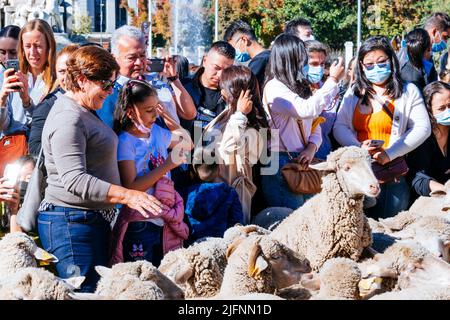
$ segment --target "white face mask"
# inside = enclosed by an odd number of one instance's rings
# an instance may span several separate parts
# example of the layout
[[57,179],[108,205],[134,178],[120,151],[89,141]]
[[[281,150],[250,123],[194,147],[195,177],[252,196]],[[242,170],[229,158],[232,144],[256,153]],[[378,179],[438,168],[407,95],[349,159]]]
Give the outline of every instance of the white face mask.
[[301,36],[300,39],[305,42],[306,41],[315,40],[315,37],[312,35],[308,36],[310,37]]
[[151,130],[151,128],[149,128],[141,124],[136,122],[133,119],[132,121],[137,130],[144,134],[150,134]]

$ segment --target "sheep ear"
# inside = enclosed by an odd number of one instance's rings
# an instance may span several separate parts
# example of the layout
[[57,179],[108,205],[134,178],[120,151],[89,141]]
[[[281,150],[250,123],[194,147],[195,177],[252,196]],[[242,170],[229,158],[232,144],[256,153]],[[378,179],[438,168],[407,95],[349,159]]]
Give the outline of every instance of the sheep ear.
[[38,247],[37,248],[33,253],[36,259],[39,260],[49,262],[57,263],[59,260],[57,257],[50,253]]
[[228,259],[235,250],[244,239],[240,238],[236,239],[228,246],[226,253],[226,258]]
[[185,283],[193,276],[194,272],[192,266],[186,266],[186,267],[178,272],[177,273],[175,276],[175,283],[179,284],[183,284]]
[[112,274],[112,270],[113,269],[102,266],[96,266],[95,269],[98,274],[102,277],[107,277]]
[[331,166],[329,162],[320,162],[315,164],[311,164],[310,163],[309,168],[314,169],[320,171],[330,171],[334,172],[337,170],[332,166]]
[[250,252],[248,260],[248,275],[251,277],[255,277],[268,267],[268,264],[266,260],[260,256],[262,252],[261,245],[260,247],[259,243],[255,243]]
[[439,189],[441,190],[436,190],[431,192],[430,195],[430,197],[441,198],[446,196],[447,194],[446,190],[444,189]]
[[80,276],[76,277],[73,277],[65,279],[60,279],[63,281],[67,284],[73,289],[79,289],[82,283],[84,282],[85,278],[84,276]]
[[243,232],[246,234],[250,234],[250,233],[258,231],[258,227],[255,225],[251,225],[243,227]]

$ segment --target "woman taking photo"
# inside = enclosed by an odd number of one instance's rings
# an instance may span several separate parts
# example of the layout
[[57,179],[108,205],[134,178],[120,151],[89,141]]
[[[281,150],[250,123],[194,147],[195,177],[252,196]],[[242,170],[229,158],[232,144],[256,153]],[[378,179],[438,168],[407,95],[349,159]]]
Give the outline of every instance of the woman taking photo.
[[[420,91],[414,84],[404,84],[400,76],[399,63],[392,47],[386,38],[377,36],[370,38],[364,42],[359,51],[355,67],[356,81],[352,89],[347,92],[342,102],[333,131],[336,139],[342,146],[360,146],[368,150],[374,161],[383,166],[388,164],[392,161],[407,154],[422,144],[430,134],[431,130],[430,123]],[[395,181],[383,183],[381,187],[381,193],[377,199],[376,205],[366,211],[369,216],[375,218],[383,218],[392,217],[400,211],[407,209],[409,197],[409,188],[403,176],[399,176]]]
[[77,273],[87,277],[80,290],[87,292],[94,292],[99,277],[94,268],[98,265],[108,265],[108,242],[110,231],[110,224],[115,215],[114,204],[123,204],[138,211],[145,217],[160,214],[162,205],[151,195],[121,187],[117,159],[118,140],[116,134],[97,117],[95,110],[99,109],[107,96],[111,93],[119,68],[113,56],[104,49],[94,46],[88,46],[79,49],[72,54],[67,62],[66,93],[57,99],[49,114],[43,130],[42,141],[48,177],[44,200],[41,204],[38,220],[38,230],[42,245],[60,259],[56,266],[60,278],[67,278]]
[[432,126],[432,133],[428,139],[420,146],[415,150],[409,154],[407,158],[410,169],[409,175],[412,181],[411,185],[413,190],[412,201],[419,196],[429,196],[431,192],[441,190],[446,182],[450,179],[450,158],[447,151],[449,138],[450,126],[450,84],[441,81],[437,81],[426,86],[423,93],[427,109]]
[[[18,54],[19,63],[17,72],[12,67],[5,71],[3,83],[0,93],[0,110],[7,107],[9,123],[3,126],[3,146],[7,145],[7,152],[0,152],[0,154],[8,154],[8,159],[1,159],[0,164],[14,161],[27,153],[27,136],[32,115],[35,106],[54,88],[56,76],[55,71],[55,54],[56,46],[54,37],[50,26],[43,20],[38,19],[28,22],[19,33]],[[4,172],[0,166],[0,168],[0,175]],[[4,141],[6,139],[10,140],[8,142]]]
[[322,142],[320,126],[312,130],[313,120],[319,116],[326,107],[330,105],[338,93],[338,82],[345,72],[342,59],[331,66],[329,79],[312,95],[310,83],[307,79],[308,71],[308,55],[302,41],[297,36],[282,34],[275,39],[267,69],[266,80],[263,95],[263,103],[266,113],[271,117],[270,125],[272,138],[269,148],[272,154],[271,159],[280,159],[276,165],[272,163],[271,167],[277,166],[277,174],[269,175],[262,175],[262,185],[264,194],[269,206],[288,207],[297,210],[310,195],[296,194],[291,192],[281,173],[281,168],[293,158],[297,162],[305,166],[309,165]]

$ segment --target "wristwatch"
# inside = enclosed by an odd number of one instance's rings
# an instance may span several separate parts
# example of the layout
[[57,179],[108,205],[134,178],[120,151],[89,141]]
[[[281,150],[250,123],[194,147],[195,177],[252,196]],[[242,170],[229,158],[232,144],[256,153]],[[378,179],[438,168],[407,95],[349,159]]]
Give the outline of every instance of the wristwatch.
[[176,75],[174,76],[165,78],[167,79],[169,83],[171,83],[177,80],[178,79],[178,75]]

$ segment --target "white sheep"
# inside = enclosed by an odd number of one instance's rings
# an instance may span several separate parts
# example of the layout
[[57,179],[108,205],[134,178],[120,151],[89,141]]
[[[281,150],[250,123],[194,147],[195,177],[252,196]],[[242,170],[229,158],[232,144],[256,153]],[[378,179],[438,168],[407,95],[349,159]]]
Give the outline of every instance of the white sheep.
[[431,215],[443,217],[450,221],[450,213],[447,212],[450,208],[450,180],[447,181],[442,189],[431,192],[429,197],[425,196],[422,196],[415,200],[415,201],[408,210],[415,215],[422,216],[429,216]]
[[436,216],[432,215],[428,216],[419,216],[405,210],[394,217],[386,219],[380,219],[380,224],[385,228],[384,233],[398,239],[413,239],[418,242],[433,254],[447,262],[450,262],[450,222],[443,217]]
[[383,282],[388,280],[388,285],[384,285],[383,291],[395,291],[413,288],[419,289],[433,284],[437,287],[442,286],[446,286],[450,287],[450,265],[441,259],[436,257],[417,242],[413,240],[402,240],[397,242],[386,250],[384,253],[375,255],[374,259],[366,260],[359,264],[364,280],[373,277],[381,278]]
[[224,234],[224,238],[209,238],[201,239],[187,248],[183,248],[167,253],[164,257],[159,267],[160,271],[171,279],[184,290],[185,296],[187,298],[211,297],[216,296],[221,287],[224,272],[227,262],[226,256],[228,247],[235,239],[242,239],[252,235],[265,234],[271,233],[263,228],[253,225],[241,226],[243,225],[237,225],[228,229]]
[[320,282],[320,289],[319,293],[311,298],[315,300],[332,300],[341,299],[354,300],[360,298],[359,289],[358,285],[361,280],[361,272],[356,262],[347,258],[334,258],[325,262],[319,272]]
[[11,275],[22,268],[33,267],[37,267],[36,259],[52,262],[57,262],[58,260],[55,256],[38,247],[32,238],[24,233],[21,232],[7,233],[0,241],[0,278]]
[[[94,295],[100,297],[111,297],[115,299],[126,297],[129,299],[141,299],[146,296],[158,298],[164,297],[164,299],[184,299],[183,291],[149,262],[145,261],[121,263],[115,265],[111,268],[101,266],[97,266],[96,270],[101,276]],[[153,282],[161,291],[163,295],[161,296],[155,286],[149,282]],[[136,284],[136,280],[144,283],[144,286]],[[129,287],[126,286],[127,282]]]
[[160,271],[171,279],[183,289],[186,298],[207,297],[211,297],[217,295],[221,285],[226,264],[226,257],[227,243],[221,238],[208,238],[201,242],[193,244],[187,248],[183,248],[169,252],[164,257],[159,267]]
[[265,293],[274,294],[276,290],[298,283],[302,275],[311,271],[308,261],[303,257],[290,249],[281,243],[267,236],[251,236],[244,239],[236,239],[234,243],[229,246],[228,253],[228,261],[219,295],[221,297],[226,297],[231,298],[244,295],[251,293]]
[[20,270],[6,278],[3,278],[0,282],[0,300],[70,300],[75,289],[79,288],[79,287],[86,277],[75,277],[67,279],[61,279],[46,270],[42,268],[21,268]]
[[290,208],[282,207],[270,207],[263,210],[256,215],[252,218],[251,223],[262,227],[270,231],[274,229],[287,217],[294,211]]
[[296,210],[288,217],[271,233],[270,237],[278,240],[297,252],[305,256],[310,262],[313,270],[317,270],[329,259],[336,257],[348,257],[355,261],[359,260],[364,249],[369,248],[372,242],[371,230],[363,211],[363,200],[364,196],[376,197],[380,191],[379,184],[372,171],[370,164],[370,156],[366,150],[356,147],[345,147],[332,152],[325,162],[310,166],[319,170],[327,170],[332,172],[322,178],[322,191],[306,202],[303,206]]

